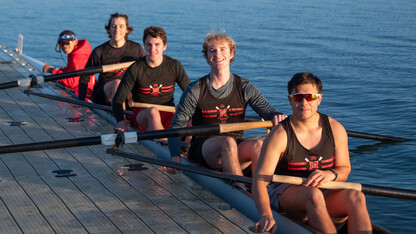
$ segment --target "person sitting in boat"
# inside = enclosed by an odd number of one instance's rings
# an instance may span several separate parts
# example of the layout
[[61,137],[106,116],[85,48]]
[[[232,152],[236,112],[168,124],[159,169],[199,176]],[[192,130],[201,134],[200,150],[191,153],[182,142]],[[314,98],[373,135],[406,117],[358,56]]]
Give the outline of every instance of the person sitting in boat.
[[[174,106],[174,101],[175,81],[183,91],[190,82],[189,78],[182,65],[179,61],[163,54],[167,47],[167,38],[165,30],[160,27],[150,26],[144,30],[143,37],[143,41],[146,52],[146,56],[138,60],[127,69],[119,86],[113,100],[113,113],[118,123],[118,127],[123,130],[127,131],[128,122],[125,120],[123,112],[123,104],[131,91],[133,101],[143,103],[170,106]],[[160,111],[153,107],[149,108],[136,108],[133,113],[130,119],[130,123],[132,127],[143,131],[150,130],[161,130],[169,127],[174,114],[173,112]],[[160,139],[165,141],[167,139]]]
[[[365,197],[363,193],[356,190],[348,189],[333,190],[319,189],[321,185],[329,181],[346,181],[351,169],[348,146],[348,139],[346,131],[342,125],[332,118],[317,111],[322,99],[322,84],[320,79],[311,73],[297,73],[288,83],[288,97],[293,113],[270,132],[265,139],[257,167],[254,175],[252,188],[255,201],[261,219],[256,224],[257,232],[276,231],[275,221],[272,215],[271,206],[289,215],[306,221],[320,233],[337,233],[336,224],[343,224],[348,216],[348,233],[371,233],[372,227],[366,205]],[[302,186],[279,183],[269,183],[272,174],[278,174],[308,178]]]
[[[205,36],[202,53],[211,68],[211,72],[189,85],[183,93],[170,128],[185,127],[189,120],[192,120],[192,126],[229,123],[243,122],[245,118],[245,111],[248,103],[263,119],[273,120],[275,124],[287,117],[275,109],[264,97],[259,90],[246,79],[230,72],[230,64],[235,58],[236,45],[233,39],[225,32],[212,32]],[[248,169],[251,164],[254,171],[262,144],[262,140],[242,140],[243,131],[205,136],[193,136],[188,154],[189,160],[208,168],[243,176],[243,170]],[[179,138],[168,138],[169,145],[172,161],[178,162],[182,161],[180,156],[181,151]],[[167,168],[168,173],[177,173],[173,168]]]
[[[60,52],[64,52],[67,56],[67,66],[58,70],[52,67],[46,62],[43,68],[43,72],[55,74],[60,73],[84,69],[88,59],[91,53],[91,46],[87,40],[77,40],[75,33],[69,30],[63,30],[59,35],[55,49],[55,51]],[[65,87],[74,91],[78,96],[78,89],[80,76],[76,76],[78,77],[73,77],[59,80],[59,82]],[[87,95],[91,95],[95,83],[95,79],[94,75],[87,77],[89,78],[88,85],[87,84],[88,90]]]
[[[86,67],[88,68],[125,62],[134,61],[144,56],[145,54],[142,46],[138,43],[127,39],[129,34],[135,29],[129,25],[129,19],[127,15],[118,13],[116,12],[110,16],[108,23],[105,28],[110,38],[110,40],[100,45],[93,50],[88,60]],[[127,68],[125,68],[99,74],[98,80],[94,86],[93,97],[93,102],[99,104],[110,105],[122,77]],[[79,100],[85,100],[86,92],[87,88],[88,76],[81,76],[79,84]]]

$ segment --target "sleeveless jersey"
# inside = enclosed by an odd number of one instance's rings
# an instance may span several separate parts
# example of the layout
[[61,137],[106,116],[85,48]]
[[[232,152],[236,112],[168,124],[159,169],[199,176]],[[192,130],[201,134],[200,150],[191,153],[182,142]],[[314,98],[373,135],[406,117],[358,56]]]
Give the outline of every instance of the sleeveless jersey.
[[320,120],[322,124],[322,137],[318,145],[308,150],[301,145],[296,136],[290,123],[290,117],[287,118],[283,121],[281,123],[287,134],[287,147],[275,170],[275,174],[298,176],[306,178],[311,174],[313,170],[318,169],[325,170],[333,167],[335,158],[334,154],[335,152],[335,144],[331,127],[327,115],[319,113],[320,115]]
[[[211,95],[207,86],[207,79],[204,77],[199,79],[200,93],[197,106],[194,114],[192,117],[192,126],[205,125],[219,124],[226,123],[230,123],[243,122],[245,119],[245,112],[247,104],[244,98],[242,92],[242,88],[241,79],[238,75],[234,75],[234,80],[233,89],[227,97],[218,99],[219,98],[215,98]],[[241,138],[243,135],[243,131],[238,131],[236,132],[224,133],[218,135],[227,136],[231,136],[237,138]]]
[[136,80],[135,86],[132,93],[134,101],[139,102],[173,106],[173,103],[176,78],[176,71],[173,71],[172,67],[173,59],[165,55],[162,64],[156,68],[152,68],[147,65],[144,57],[136,62],[137,66],[137,71],[141,73]]

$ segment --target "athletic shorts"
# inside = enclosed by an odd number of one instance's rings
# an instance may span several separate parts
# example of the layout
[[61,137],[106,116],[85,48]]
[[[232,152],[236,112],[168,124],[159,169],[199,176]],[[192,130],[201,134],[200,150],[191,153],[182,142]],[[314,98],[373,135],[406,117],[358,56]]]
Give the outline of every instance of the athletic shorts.
[[[268,187],[268,192],[270,200],[270,203],[273,208],[278,211],[281,212],[281,210],[279,210],[279,207],[278,196],[283,193],[286,189],[292,185],[293,184],[279,183],[271,183]],[[331,190],[325,189],[321,189],[325,198],[326,198],[330,191]]]
[[[167,129],[169,128],[174,116],[174,113],[172,112],[159,111],[161,119],[162,124],[165,129]],[[143,110],[145,108],[140,108],[140,107],[135,109],[130,119],[130,123],[131,127],[138,129],[142,131],[146,131],[148,129],[145,129],[137,123],[136,118],[139,112]]]

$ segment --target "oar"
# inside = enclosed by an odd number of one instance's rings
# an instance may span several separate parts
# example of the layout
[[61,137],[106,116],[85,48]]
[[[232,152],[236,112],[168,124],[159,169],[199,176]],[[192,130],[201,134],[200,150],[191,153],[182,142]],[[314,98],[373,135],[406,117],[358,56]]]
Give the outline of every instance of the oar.
[[384,141],[399,142],[403,142],[410,141],[410,139],[403,138],[397,137],[388,136],[384,135],[370,134],[361,132],[353,131],[347,131],[348,136],[352,137],[369,139],[376,140]]
[[156,158],[152,158],[143,156],[136,154],[124,152],[117,150],[111,149],[107,149],[107,153],[110,154],[132,159],[157,165],[173,168],[184,171],[190,172],[224,180],[232,182],[239,182],[248,184],[252,184],[252,178],[243,176],[215,172],[201,167],[183,164]]
[[144,108],[152,108],[152,107],[157,109],[161,111],[170,112],[176,113],[176,108],[173,106],[160,105],[154,104],[145,103],[135,102],[130,102],[130,107],[134,107],[135,108],[139,107]]
[[[248,177],[222,173],[211,171],[207,169],[195,166],[187,165],[161,159],[145,157],[137,154],[129,153],[111,149],[107,149],[107,153],[153,164],[173,168],[184,171],[195,173],[228,181],[252,184],[252,178]],[[416,190],[410,190],[386,187],[346,182],[329,182],[321,186],[321,188],[332,189],[355,189],[362,192],[367,195],[371,195],[412,200],[416,200]],[[286,183],[298,185],[302,185],[306,179],[299,177],[276,175],[272,175],[272,182]]]
[[119,146],[120,144],[133,143],[142,140],[185,136],[192,135],[207,135],[238,131],[248,129],[270,127],[273,125],[271,121],[261,121],[259,122],[253,122],[233,123],[227,124],[207,125],[190,127],[180,128],[174,128],[162,130],[157,130],[142,132],[121,132],[118,134],[109,134],[98,136],[70,139],[23,144],[3,146],[0,146],[0,154],[31,151],[40,150],[71,147],[93,145],[103,144],[106,145],[114,145]]
[[118,63],[120,64],[105,65],[97,67],[82,69],[84,70],[78,70],[51,75],[39,76],[34,76],[30,78],[20,79],[18,80],[0,84],[0,89],[6,89],[16,87],[31,87],[37,84],[40,84],[44,82],[58,80],[72,77],[76,76],[91,75],[98,73],[102,73],[123,68],[128,67],[136,61],[130,61],[132,62]]
[[[54,95],[39,93],[28,90],[24,92],[28,94],[28,95],[32,95],[50,99],[60,101],[88,107],[98,109],[104,110],[110,112],[112,111],[112,108],[109,106],[97,104],[85,101],[73,99],[71,98],[66,98]],[[128,110],[124,110],[124,114],[128,115],[132,115],[133,112]]]
[[[320,188],[331,189],[354,189],[362,192],[367,195],[381,196],[395,198],[412,200],[416,200],[416,190],[412,190],[395,188],[379,186],[371,185],[356,183],[346,182],[330,181],[320,186]],[[298,185],[302,185],[306,180],[306,178],[278,175],[273,175],[271,181],[274,182],[293,184]]]

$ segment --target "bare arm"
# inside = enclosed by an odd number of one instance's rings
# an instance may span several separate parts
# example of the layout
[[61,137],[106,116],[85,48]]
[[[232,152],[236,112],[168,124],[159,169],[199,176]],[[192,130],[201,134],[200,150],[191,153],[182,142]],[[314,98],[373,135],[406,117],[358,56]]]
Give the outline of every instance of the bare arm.
[[274,172],[281,155],[284,153],[287,143],[287,138],[286,133],[282,126],[278,124],[278,126],[274,128],[264,141],[260,156],[253,179],[253,194],[256,206],[258,211],[261,218],[257,223],[256,226],[257,231],[263,232],[272,230],[272,228],[275,228],[275,221],[273,218],[272,211],[270,205],[270,199],[268,195],[267,186],[270,180],[270,176],[275,173]]

